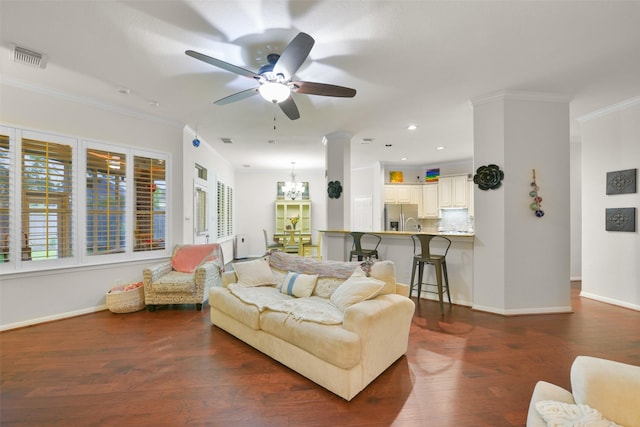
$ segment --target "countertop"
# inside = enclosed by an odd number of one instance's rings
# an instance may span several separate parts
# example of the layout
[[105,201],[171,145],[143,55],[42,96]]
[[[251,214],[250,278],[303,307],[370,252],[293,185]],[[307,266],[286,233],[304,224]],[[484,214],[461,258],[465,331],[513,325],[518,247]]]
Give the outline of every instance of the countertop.
[[[416,234],[423,234],[438,235],[448,237],[474,237],[474,233],[465,231],[441,231],[423,230],[419,232],[415,231],[371,231],[366,233],[381,235],[382,236],[410,236]],[[354,230],[342,230],[333,229],[329,230],[319,230],[320,232],[327,233],[340,233],[347,234]]]

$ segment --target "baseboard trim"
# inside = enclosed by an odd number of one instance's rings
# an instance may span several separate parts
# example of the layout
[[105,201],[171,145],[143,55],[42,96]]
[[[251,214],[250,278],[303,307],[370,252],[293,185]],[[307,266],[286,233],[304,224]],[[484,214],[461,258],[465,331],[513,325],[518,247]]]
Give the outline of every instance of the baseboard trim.
[[534,308],[512,309],[502,309],[478,305],[473,305],[471,309],[475,310],[497,314],[505,316],[530,315],[547,314],[568,314],[573,312],[572,307],[568,306],[564,307],[544,307]]
[[627,302],[605,297],[587,292],[581,291],[579,296],[583,297],[605,303],[625,308],[631,309],[636,311],[640,311],[640,305],[632,304]]
[[92,313],[102,311],[107,309],[106,304],[105,305],[97,306],[65,313],[60,313],[53,315],[9,324],[4,325],[0,325],[0,331],[4,331],[14,329],[31,326],[42,323],[44,323]]

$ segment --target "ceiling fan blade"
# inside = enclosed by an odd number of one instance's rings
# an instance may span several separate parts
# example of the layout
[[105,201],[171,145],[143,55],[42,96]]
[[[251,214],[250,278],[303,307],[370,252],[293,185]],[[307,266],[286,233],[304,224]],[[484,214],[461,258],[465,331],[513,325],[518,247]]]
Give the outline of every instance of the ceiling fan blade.
[[293,82],[294,88],[291,90],[296,93],[337,97],[354,97],[356,94],[356,90],[351,88],[329,84],[301,81]]
[[251,88],[228,96],[220,99],[214,102],[214,104],[219,105],[223,105],[231,103],[245,99],[254,95],[258,93],[258,88]]
[[236,74],[250,78],[256,79],[260,79],[260,75],[253,72],[218,59],[197,52],[190,50],[186,50],[185,54],[214,66],[218,67]]
[[282,74],[288,80],[294,75],[306,59],[310,52],[315,42],[311,36],[305,33],[301,32],[292,40],[282,53],[275,65],[273,71],[276,74]]
[[279,103],[278,104],[283,112],[292,120],[300,119],[299,111],[292,97],[291,96],[285,100]]

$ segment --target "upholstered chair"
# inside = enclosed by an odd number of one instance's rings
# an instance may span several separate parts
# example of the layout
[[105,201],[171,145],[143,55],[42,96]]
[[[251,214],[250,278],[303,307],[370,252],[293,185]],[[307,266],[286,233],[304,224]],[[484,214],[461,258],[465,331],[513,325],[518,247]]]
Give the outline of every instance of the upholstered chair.
[[221,274],[224,269],[224,261],[222,251],[219,244],[205,244],[201,245],[175,245],[171,260],[150,266],[143,270],[143,276],[145,303],[149,311],[155,311],[157,305],[178,304],[196,304],[196,309],[200,311],[209,294],[209,289],[213,286],[221,286]]

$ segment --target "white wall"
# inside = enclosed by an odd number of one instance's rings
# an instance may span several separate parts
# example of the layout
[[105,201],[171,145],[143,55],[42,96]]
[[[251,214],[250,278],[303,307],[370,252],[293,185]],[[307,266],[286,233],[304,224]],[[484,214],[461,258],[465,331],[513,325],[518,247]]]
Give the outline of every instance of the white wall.
[[[582,201],[582,295],[603,301],[640,310],[640,225],[638,221],[638,210],[640,210],[640,184],[635,194],[606,195],[606,173],[621,170],[640,168],[640,96],[603,110],[598,111],[581,118],[582,126],[582,180],[583,184]],[[636,232],[614,232],[605,230],[605,208],[636,207]]]
[[[168,178],[170,197],[182,191],[182,126],[143,115],[129,115],[125,112],[112,110],[93,104],[84,103],[80,100],[68,98],[61,94],[45,92],[36,88],[22,88],[0,84],[0,104],[1,118],[4,125],[26,128],[74,137],[137,147],[170,153],[172,163]],[[102,309],[104,308],[106,291],[120,281],[125,283],[142,280],[142,268],[158,260],[148,259],[144,261],[132,261],[99,266],[76,267],[44,272],[2,274],[0,290],[0,330]],[[170,209],[168,213],[170,236],[169,245],[182,238],[182,203],[169,203]]]
[[458,161],[444,162],[432,164],[422,165],[418,167],[414,166],[410,167],[399,165],[386,165],[384,169],[384,182],[388,183],[390,179],[389,171],[402,171],[404,182],[409,183],[415,183],[419,176],[422,183],[425,181],[426,170],[429,169],[438,168],[442,176],[448,175],[467,174],[473,172],[473,159],[462,159]]
[[235,184],[235,171],[229,162],[225,159],[213,148],[211,143],[199,136],[200,146],[195,148],[192,143],[196,135],[191,128],[185,126],[182,137],[183,162],[182,189],[181,198],[175,201],[183,206],[183,215],[181,219],[183,226],[182,243],[207,243],[206,236],[195,236],[194,231],[195,226],[194,203],[194,181],[196,177],[195,170],[196,163],[207,169],[208,205],[209,243],[221,243],[225,263],[233,259],[233,237],[217,240],[217,179],[234,189],[234,200],[236,216],[238,203],[237,199],[243,194],[237,191]]
[[571,226],[570,235],[570,276],[571,280],[580,280],[582,275],[581,265],[582,257],[582,183],[581,179],[582,171],[582,148],[581,143],[572,141],[570,147],[570,222]]
[[[270,241],[275,231],[275,202],[277,195],[277,181],[291,181],[291,170],[272,171],[256,170],[247,168],[237,170],[235,176],[235,192],[236,196],[235,211],[235,233],[248,235],[249,243],[249,255],[258,256],[265,254],[265,244],[262,230],[266,228]],[[306,170],[296,172],[296,182],[309,182],[309,188],[311,204],[311,217],[312,239],[317,239],[317,230],[326,228],[327,221],[326,214],[326,203],[327,198],[325,174],[324,170]]]
[[[474,160],[477,165],[497,164],[504,171],[505,177],[501,187],[495,190],[475,191],[474,292],[474,308],[505,314],[564,312],[571,310],[569,268],[570,264],[569,137],[569,113],[568,100],[553,95],[518,92],[506,92],[474,102]],[[530,209],[532,169],[536,169],[536,178],[545,216],[538,219]]]

